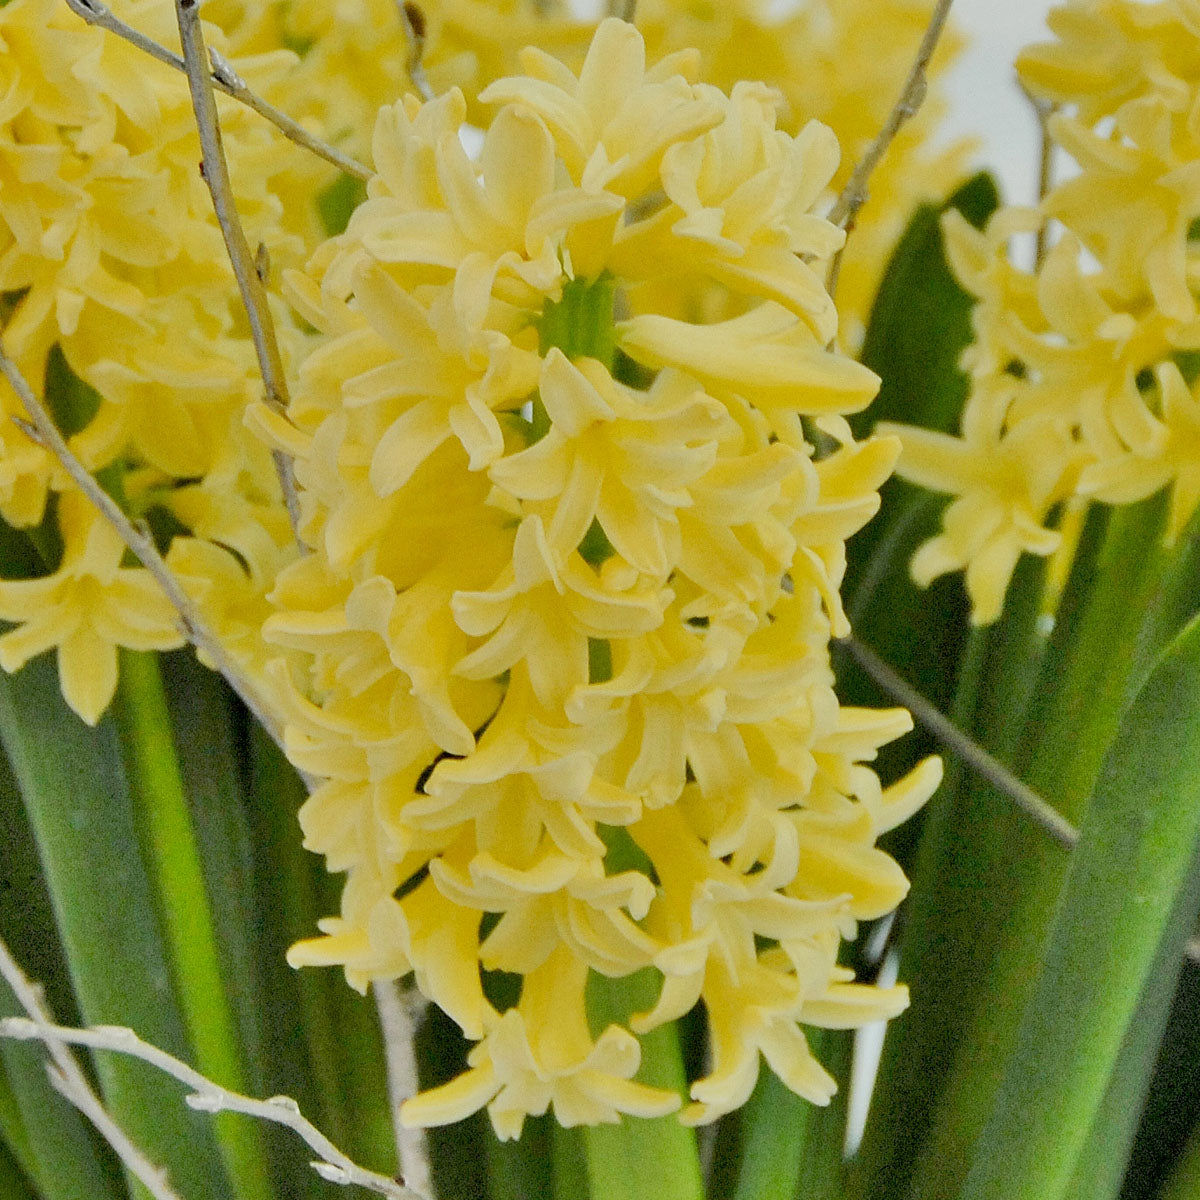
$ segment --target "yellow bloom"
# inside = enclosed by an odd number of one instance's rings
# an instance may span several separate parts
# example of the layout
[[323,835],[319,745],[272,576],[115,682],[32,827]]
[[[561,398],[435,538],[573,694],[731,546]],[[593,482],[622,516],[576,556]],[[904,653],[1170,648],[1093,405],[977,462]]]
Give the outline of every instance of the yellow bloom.
[[573,366],[559,350],[552,348],[543,363],[539,394],[551,422],[549,434],[524,450],[490,466],[489,478],[517,498],[530,503],[525,510],[543,519],[550,550],[563,562],[583,539],[593,521],[598,521],[615,550],[636,570],[661,577],[680,554],[678,511],[695,503],[688,489],[710,470],[717,456],[717,441],[733,425],[724,408],[701,392],[693,380],[663,371],[648,392],[640,393],[614,382],[601,364],[586,357]]
[[[848,628],[838,595],[848,537],[870,517],[899,446],[889,438],[855,442],[840,415],[866,405],[877,378],[826,345],[837,319],[816,265],[842,238],[818,213],[838,154],[830,132],[812,124],[793,137],[777,128],[777,97],[755,85],[727,94],[691,81],[695,55],[679,54],[647,69],[642,36],[624,22],[604,21],[575,73],[540,51],[523,56],[528,74],[497,81],[482,98],[499,106],[472,161],[459,138],[468,106],[458,93],[385,107],[374,130],[376,176],[347,228],[288,281],[293,303],[317,330],[286,422],[256,406],[251,427],[296,458],[303,532],[315,552],[278,573],[263,635],[284,657],[267,666],[285,715],[288,755],[319,782],[300,816],[307,844],[348,875],[340,914],[290,953],[295,964],[342,964],[354,986],[406,973],[477,1042],[464,1076],[404,1106],[410,1124],[453,1122],[486,1104],[502,1137],[550,1106],[565,1123],[670,1112],[680,1098],[631,1083],[640,1052],[629,1030],[588,1034],[582,996],[589,971],[618,978],[650,967],[662,976],[662,998],[639,1032],[704,1000],[720,1060],[694,1090],[686,1121],[711,1121],[749,1094],[762,1056],[800,1094],[827,1100],[830,1082],[808,1052],[798,1023],[873,1020],[902,1008],[902,991],[857,990],[835,965],[840,938],[900,901],[907,883],[874,839],[929,796],[938,779],[930,764],[885,792],[867,763],[905,721],[841,711],[831,684],[829,637]],[[497,1014],[483,998],[481,970],[521,975],[517,1007]],[[657,312],[657,296],[680,281],[684,294],[718,296],[711,310]],[[816,419],[839,448],[817,462],[803,418]]]
[[[1061,106],[1048,127],[1053,140],[1074,158],[1080,170],[1049,191],[1037,212],[1002,208],[981,234],[953,215],[944,222],[948,252],[958,277],[977,299],[972,319],[975,338],[962,359],[972,379],[959,440],[919,429],[894,428],[906,447],[898,470],[920,484],[958,497],[945,511],[942,533],[921,547],[913,561],[913,574],[924,583],[944,572],[965,568],[976,623],[997,618],[1013,568],[1021,553],[1050,554],[1061,542],[1049,523],[1066,501],[1077,523],[1089,501],[1127,503],[1174,485],[1168,538],[1175,538],[1195,507],[1189,460],[1194,444],[1190,395],[1172,361],[1176,353],[1200,348],[1200,313],[1195,302],[1195,219],[1200,210],[1199,148],[1194,115],[1200,102],[1200,62],[1194,53],[1197,29],[1195,6],[1173,0],[1151,6],[1125,0],[1074,0],[1053,12],[1049,23],[1058,40],[1026,50],[1017,64],[1030,91]],[[1015,266],[1008,246],[1014,234],[1031,234],[1054,219],[1064,230],[1032,272]],[[1056,571],[1060,575],[1074,549],[1068,540]]]
[[645,1117],[662,1116],[680,1107],[677,1094],[631,1081],[641,1061],[638,1041],[619,1026],[611,1025],[594,1041],[589,1034],[583,1003],[586,969],[561,949],[543,966],[527,975],[520,1003],[496,1019],[493,1028],[469,1054],[467,1072],[450,1083],[405,1102],[400,1112],[407,1126],[452,1124],[487,1104],[494,1129],[503,1140],[519,1137],[525,1115],[539,1115],[552,1106],[557,1120],[563,1126],[617,1122],[622,1113]]
[[1156,372],[1161,401],[1161,424],[1156,423],[1156,437],[1140,447],[1108,460],[1087,465],[1080,478],[1080,492],[1112,504],[1128,503],[1143,499],[1170,485],[1172,490],[1170,510],[1164,535],[1167,545],[1173,545],[1200,504],[1200,403],[1193,388],[1189,388],[1175,363],[1160,364]]
[[1028,420],[1007,433],[990,428],[982,421],[969,423],[962,438],[906,426],[883,424],[879,431],[900,437],[903,447],[899,468],[901,475],[925,487],[958,496],[943,515],[943,532],[922,545],[911,562],[914,579],[924,587],[941,574],[965,568],[974,624],[987,624],[999,617],[1010,578],[1022,552],[1049,556],[1059,545],[1059,534],[1044,525],[1053,506],[1070,492],[1078,475],[1079,455],[1071,438],[1054,422]]
[[0,618],[19,624],[0,638],[0,666],[11,673],[48,649],[57,648],[58,668],[64,699],[83,720],[94,726],[111,700],[117,684],[117,646],[140,650],[162,650],[180,647],[184,642],[174,610],[160,588],[144,569],[120,566],[126,548],[119,536],[83,495],[71,491],[58,496],[58,517],[64,545],[62,562],[54,572],[42,578],[0,581]]

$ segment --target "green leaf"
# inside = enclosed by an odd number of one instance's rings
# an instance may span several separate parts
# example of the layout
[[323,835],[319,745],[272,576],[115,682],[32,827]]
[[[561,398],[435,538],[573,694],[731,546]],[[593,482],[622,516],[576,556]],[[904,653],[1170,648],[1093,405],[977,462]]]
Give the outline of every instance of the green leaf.
[[350,988],[339,971],[309,968],[294,972],[284,964],[283,955],[291,943],[317,934],[317,919],[337,911],[342,879],[326,872],[319,857],[302,849],[297,813],[307,794],[297,773],[257,723],[249,722],[247,738],[249,763],[247,785],[258,896],[272,918],[263,928],[271,974],[270,994],[279,1000],[269,1006],[267,1045],[280,1051],[279,1063],[303,1046],[308,1067],[292,1059],[293,1081],[286,1090],[337,1145],[362,1165],[383,1173],[395,1173],[396,1160],[382,1039],[373,1003]]
[[[956,283],[945,258],[940,219],[946,209],[955,209],[980,226],[998,203],[995,183],[982,173],[959,188],[943,205],[922,205],[898,243],[874,304],[861,358],[881,378],[880,393],[870,407],[851,422],[861,437],[879,420],[897,420],[930,428],[955,429],[967,392],[967,380],[957,363],[970,338],[971,297]],[[944,577],[927,589],[918,588],[909,577],[908,564],[917,547],[936,532],[946,500],[893,477],[881,490],[881,512],[849,542],[844,602],[856,637],[868,644],[935,705],[947,709],[952,701],[966,624],[967,602],[960,577]],[[839,692],[847,703],[873,705],[892,703],[848,656],[838,655]],[[893,777],[936,748],[921,732],[883,749],[878,765],[885,778]],[[906,827],[894,841],[903,846],[913,833]]]
[[[321,868],[319,860],[301,849],[297,810],[305,797],[303,783],[257,727],[221,677],[198,662],[190,649],[159,656],[181,774],[218,938],[221,971],[238,1028],[249,1090],[259,1096],[285,1094],[297,1100],[304,1113],[337,1141],[351,1121],[343,1103],[332,1014],[320,1006],[309,1012],[304,995],[342,982],[325,972],[295,972],[284,960],[290,942],[312,931],[316,920],[313,877]],[[291,1134],[276,1127],[260,1126],[277,1192],[290,1198],[327,1193]],[[327,1113],[309,1046],[316,1040],[329,1050],[321,1069],[337,1095],[341,1126],[335,1131]],[[251,744],[257,732],[271,748],[269,777],[260,774],[263,763]]]
[[1189,958],[1184,965],[1161,1043],[1145,1107],[1129,1159],[1120,1200],[1158,1200],[1159,1191],[1185,1149],[1190,1134],[1200,1126],[1200,964]]
[[[971,786],[956,821],[956,840],[933,892],[947,896],[945,921],[937,933],[939,961],[930,966],[954,977],[937,1000],[954,1024],[944,1043],[931,1129],[915,1166],[913,1190],[927,1200],[947,1200],[958,1193],[1007,1066],[1024,1005],[1041,964],[1052,915],[1068,866],[1068,853],[984,783]],[[1029,718],[1022,722],[1020,711],[976,715],[972,731],[992,749],[1024,751],[1023,779],[1077,824],[1129,697],[1138,630],[1167,558],[1159,546],[1163,507],[1159,497],[1121,510],[1090,527],[1060,609],[1060,621],[1046,653]],[[1014,610],[1032,611],[1015,584],[1001,622],[987,633],[990,640],[1009,638]],[[985,694],[1007,696],[1014,688],[1010,675],[987,670]],[[1025,559],[1017,574],[1031,579],[1037,564]],[[1103,539],[1093,559],[1089,550],[1103,528]],[[913,928],[914,937],[930,936]]]
[[[1159,630],[1157,643],[1137,657],[1140,631],[1177,552],[1161,546],[1167,496],[1162,493],[1141,503],[1112,510],[1086,599],[1069,629],[1065,652],[1050,659],[1051,675],[1043,678],[1041,706],[1032,716],[1023,742],[1032,749],[1023,775],[1033,788],[1052,795],[1056,806],[1072,821],[1078,821],[1137,679],[1140,660],[1142,672],[1177,628]],[[1061,748],[1070,744],[1071,755],[1064,755]]]
[[[943,884],[949,874],[952,888],[960,881],[950,867],[960,853],[959,824],[962,802],[955,799],[959,770],[951,760],[944,784],[920,818],[887,840],[903,862],[917,830],[922,833],[905,920],[913,936],[906,940],[900,975],[912,987],[913,1008],[890,1027],[865,1139],[853,1171],[859,1193],[881,1198],[901,1195],[923,1133],[943,1065],[944,1047],[955,1026],[940,1006],[946,921]],[[908,563],[919,545],[937,532],[946,499],[894,478],[882,488],[880,515],[848,543],[846,609],[856,634],[942,711],[953,710],[959,725],[969,728],[988,661],[988,639],[982,633],[966,639],[968,607],[961,579],[950,575],[921,590],[909,578]],[[857,421],[856,432],[863,434],[878,420],[889,419],[946,431],[955,431],[969,386],[958,360],[971,339],[971,297],[957,284],[946,260],[940,218],[951,207],[981,227],[999,201],[993,180],[982,173],[966,183],[942,206],[927,205],[918,210],[895,251],[873,309],[861,359],[881,376],[880,396]],[[874,706],[894,704],[848,656],[838,655],[839,692],[847,702]],[[938,747],[920,730],[881,752],[878,766],[884,779],[890,778]],[[971,901],[969,878],[950,906],[965,917]]]
[[554,1123],[552,1127],[553,1200],[588,1200],[589,1190],[585,1149],[583,1143],[583,1130],[577,1127],[568,1129]]
[[[991,1001],[981,981],[1005,922],[1008,896],[1025,860],[1047,835],[981,779],[951,759],[945,783],[929,804],[912,875],[912,891],[905,907],[899,976],[911,989],[911,1009],[889,1025],[863,1143],[852,1172],[857,1192],[881,1200],[909,1196],[914,1171],[922,1181],[911,1188],[923,1200],[953,1195],[953,1187],[928,1177],[926,1163],[953,1173],[954,1161],[946,1162],[926,1144],[939,1132],[935,1120],[945,1096],[947,1076],[959,1045],[968,1062],[988,1039],[988,1029],[969,1037],[964,1029],[972,1012],[988,1010]],[[1015,580],[1005,621],[994,627],[974,630],[968,641],[951,718],[958,727],[979,737],[987,707],[1011,692],[1016,704],[1028,678],[1041,576],[1036,563],[1027,562]],[[994,728],[984,740],[994,742],[1003,731]]]
[[1200,623],[1197,619],[1169,646],[1125,715],[1087,810],[1058,906],[1042,970],[1021,1022],[1016,1047],[963,1189],[962,1200],[1060,1200],[1066,1190],[1157,955],[1161,941],[1190,876],[1200,835]]
[[1200,1200],[1200,1127],[1193,1135],[1161,1192],[1160,1200]]
[[872,309],[860,361],[881,375],[881,391],[867,411],[851,420],[860,434],[879,421],[899,421],[954,433],[967,391],[967,382],[957,365],[962,349],[971,341],[970,314],[973,301],[956,281],[945,259],[940,214],[954,208],[980,229],[998,205],[997,185],[989,174],[979,173],[960,187],[943,205],[924,204],[917,211],[894,252]]
[[[460,1197],[484,1197],[488,1195],[487,1160],[478,1150],[485,1140],[495,1136],[486,1113],[480,1111],[451,1126],[436,1127],[427,1131],[435,1195],[450,1200]],[[453,1020],[435,1005],[430,1005],[417,1031],[417,1049],[420,1085],[427,1090],[441,1085],[465,1071],[468,1043]],[[571,1194],[571,1200],[587,1200],[586,1184],[584,1189]],[[565,1200],[556,1189],[556,1200]],[[558,1140],[556,1135],[555,1156],[557,1161]]]
[[0,1200],[40,1200],[17,1160],[13,1157],[6,1145],[0,1139]]
[[[199,1071],[218,1084],[242,1093],[249,1087],[236,1023],[222,974],[213,907],[201,862],[158,662],[154,654],[121,651],[119,686],[113,712],[134,805],[135,823],[154,890],[176,991]],[[222,1114],[214,1120],[219,1146],[237,1196],[255,1200],[273,1194],[258,1124],[231,1114]],[[204,736],[202,730],[182,731],[185,742],[192,736]],[[203,755],[207,749],[191,744],[189,754]],[[224,797],[225,803],[236,803],[236,797]]]
[[[1127,1199],[1156,1194],[1161,1168],[1178,1145],[1179,1129],[1188,1116],[1188,1094],[1196,1094],[1196,1065],[1200,1057],[1200,1032],[1194,986],[1169,987],[1184,962],[1177,953],[1180,924],[1185,938],[1192,931],[1188,916],[1190,893],[1186,891],[1159,946],[1159,955],[1121,1049],[1100,1110],[1090,1132],[1067,1193],[1070,1200],[1107,1200],[1120,1194]],[[1194,520],[1155,588],[1135,643],[1130,680],[1141,681],[1164,646],[1200,608],[1200,523]],[[1189,984],[1200,972],[1194,963],[1186,962]]]
[[323,870],[319,858],[303,850],[297,814],[307,795],[302,781],[265,732],[255,722],[247,725],[249,757],[246,774],[256,895],[265,915],[260,927],[265,994],[273,998],[263,1015],[266,1024],[264,1053],[271,1068],[269,1089],[293,1096],[304,1111],[339,1147],[348,1146],[354,1119],[347,1102],[342,1057],[335,1025],[334,990],[346,986],[332,972],[290,969],[284,957],[291,943],[313,934],[322,911],[317,899]]
[[[47,1200],[114,1200],[124,1193],[114,1160],[103,1148],[85,1118],[51,1087],[46,1071],[47,1056],[41,1044],[0,1040],[0,1132],[29,1179],[35,1181]],[[37,853],[16,782],[6,758],[0,754],[0,933],[28,976],[42,985],[50,1008],[60,1022],[75,1024],[78,1018]],[[25,1016],[25,1012],[8,985],[0,980],[0,1016]]]
[[1200,902],[1200,859],[1198,855],[1165,930],[1134,1015],[1130,1021],[1103,1098],[1065,1193],[1066,1200],[1110,1200],[1120,1194],[1163,1037],[1184,960],[1182,948],[1194,929]]
[[172,734],[172,747],[210,911],[221,975],[244,1052],[246,1086],[256,1094],[277,1090],[269,1084],[271,1058],[265,1047],[265,1020],[262,927],[275,916],[257,892],[251,835],[246,807],[230,690],[220,676],[203,666],[189,648],[160,655],[156,659]]
[[809,1121],[815,1110],[813,1105],[792,1093],[771,1071],[763,1069],[754,1091],[739,1115],[742,1128],[740,1155],[735,1186],[730,1194],[737,1200],[794,1200],[806,1152]]
[[[130,1025],[144,1039],[186,1059],[190,1053],[176,1001],[152,891],[142,860],[116,734],[109,718],[92,731],[62,701],[53,657],[41,656],[12,677],[0,676],[0,734],[18,780],[35,837],[81,1016],[86,1022]],[[106,1103],[118,1122],[152,1160],[166,1167],[181,1193],[219,1200],[228,1196],[208,1117],[186,1108],[180,1086],[153,1069],[117,1055],[99,1053],[95,1060]]]

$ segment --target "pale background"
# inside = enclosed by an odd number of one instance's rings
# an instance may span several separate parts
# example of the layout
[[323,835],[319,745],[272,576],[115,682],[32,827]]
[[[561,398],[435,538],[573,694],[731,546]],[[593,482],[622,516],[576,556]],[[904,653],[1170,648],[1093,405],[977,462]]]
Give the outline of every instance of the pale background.
[[980,165],[986,165],[999,175],[1005,200],[1019,205],[1035,201],[1039,141],[1036,122],[1030,106],[1015,85],[1012,64],[1019,49],[1029,42],[1046,40],[1049,36],[1044,17],[1052,6],[1049,0],[955,0],[950,15],[971,41],[944,82],[952,110],[946,122],[946,135],[976,135],[985,139],[979,155]]

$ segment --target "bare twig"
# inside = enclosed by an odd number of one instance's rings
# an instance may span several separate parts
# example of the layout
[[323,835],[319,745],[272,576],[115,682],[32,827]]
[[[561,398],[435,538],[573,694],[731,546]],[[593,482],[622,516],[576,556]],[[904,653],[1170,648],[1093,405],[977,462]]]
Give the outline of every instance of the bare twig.
[[[868,180],[903,124],[917,113],[925,97],[927,86],[926,73],[949,14],[952,0],[937,0],[901,93],[880,132],[867,147],[831,210],[827,219],[851,233],[857,214],[868,198]],[[827,277],[827,290],[832,298],[836,289],[843,250],[839,249],[831,261]]]
[[[282,750],[282,733],[253,684],[238,668],[185,592],[159,552],[150,534],[136,527],[72,452],[42,402],[36,397],[24,376],[9,357],[0,340],[0,370],[17,394],[29,415],[37,441],[57,459],[81,490],[119,534],[124,542],[158,583],[179,615],[183,633],[192,644],[203,651]],[[24,422],[17,422],[22,429],[27,428]]]
[[[202,168],[247,315],[270,408],[285,414],[289,400],[286,379],[267,296],[236,209],[220,131],[210,59],[203,36],[197,0],[175,0],[182,49],[203,157]],[[299,535],[299,507],[290,459],[278,450],[272,453],[292,528],[302,552],[306,549]]]
[[[1049,120],[1056,107],[1052,102],[1040,100],[1031,93],[1019,78],[1018,86],[1035,113],[1039,129],[1039,157],[1036,201],[1040,205],[1051,187],[1053,151],[1053,144],[1049,129]],[[1046,250],[1047,226],[1044,213],[1036,235],[1034,262],[1035,269],[1041,266]]]
[[382,1032],[386,1059],[389,1100],[401,1175],[410,1189],[426,1197],[432,1197],[432,1178],[425,1135],[422,1129],[405,1127],[399,1120],[400,1105],[419,1090],[414,1040],[424,1007],[424,998],[411,987],[392,980],[374,980],[371,985]]
[[54,1025],[38,1016],[30,1019],[9,1017],[0,1021],[0,1036],[18,1040],[42,1040],[52,1050],[71,1044],[120,1053],[150,1064],[192,1089],[184,1099],[190,1108],[210,1113],[233,1112],[268,1121],[293,1130],[319,1158],[310,1165],[322,1178],[339,1185],[358,1186],[393,1200],[424,1200],[409,1187],[385,1176],[358,1166],[303,1116],[294,1100],[282,1095],[260,1101],[222,1088],[185,1063],[139,1038],[132,1029],[116,1026],[96,1026],[78,1029]]
[[93,1091],[76,1059],[66,1047],[66,1040],[53,1036],[54,1021],[43,1001],[39,988],[25,976],[4,941],[0,937],[0,975],[8,984],[30,1018],[24,1024],[36,1031],[33,1035],[43,1042],[51,1060],[46,1067],[52,1086],[90,1121],[130,1173],[140,1181],[155,1200],[181,1200],[169,1183],[164,1170],[154,1165],[119,1126]]
[[408,55],[406,61],[406,69],[413,86],[422,99],[427,101],[434,99],[434,93],[424,70],[423,59],[426,36],[426,21],[423,10],[412,0],[396,0],[396,7],[408,46]]
[[[212,51],[212,82],[224,93],[257,113],[273,124],[290,140],[350,174],[364,180],[371,178],[372,172],[366,166],[315,136],[292,118],[254,93],[221,55]],[[99,0],[64,0],[73,12],[83,20],[116,35],[161,62],[181,72],[186,72],[186,65],[181,57],[118,18]]]
[[900,95],[880,132],[867,148],[839,196],[827,219],[845,228],[852,226],[855,216],[868,197],[867,182],[902,125],[918,111],[927,93],[926,73],[949,14],[952,0],[937,0],[929,22]]
[[915,719],[973,770],[1030,816],[1066,848],[1074,847],[1078,839],[1078,831],[1042,797],[1030,788],[972,739],[960,730],[933,705],[867,646],[852,637],[838,641],[871,678],[888,694],[911,711]]

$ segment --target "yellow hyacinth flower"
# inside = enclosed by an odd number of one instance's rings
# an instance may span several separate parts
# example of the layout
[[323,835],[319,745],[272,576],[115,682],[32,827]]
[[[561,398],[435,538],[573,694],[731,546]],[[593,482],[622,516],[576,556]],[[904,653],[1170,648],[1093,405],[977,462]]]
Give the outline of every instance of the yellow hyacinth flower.
[[173,649],[185,644],[177,615],[159,586],[144,569],[120,566],[126,549],[119,535],[81,493],[67,491],[58,497],[58,517],[64,545],[62,560],[56,571],[41,578],[0,581],[0,617],[17,625],[0,637],[0,667],[13,672],[33,657],[55,647],[64,699],[84,721],[94,726],[112,699],[117,683],[117,647],[146,651]]
[[[869,766],[880,745],[908,729],[907,715],[841,710],[833,686],[828,643],[849,629],[839,598],[847,538],[871,517],[900,445],[889,437],[856,442],[841,415],[865,407],[878,384],[871,372],[826,346],[838,326],[822,270],[844,236],[820,216],[839,151],[828,128],[779,129],[777,96],[757,84],[722,92],[695,79],[696,55],[684,51],[648,65],[642,36],[624,21],[601,23],[576,72],[539,50],[523,52],[524,73],[494,81],[479,100],[496,108],[475,158],[462,149],[467,100],[455,91],[424,103],[411,96],[380,111],[372,144],[377,174],[347,227],[286,280],[291,302],[316,331],[286,420],[256,405],[250,426],[295,457],[303,535],[314,551],[277,572],[263,635],[281,657],[266,666],[292,761],[316,781],[301,815],[307,845],[347,876],[340,913],[289,954],[295,965],[342,964],[352,985],[409,974],[475,1043],[465,1075],[404,1105],[408,1124],[446,1124],[486,1105],[502,1138],[548,1107],[567,1125],[675,1111],[681,1098],[631,1081],[640,1060],[636,1035],[705,1001],[718,1055],[681,1117],[708,1122],[746,1099],[762,1059],[799,1093],[825,1103],[832,1084],[808,1051],[800,1024],[854,1025],[900,1012],[906,992],[854,984],[835,960],[841,939],[899,902],[908,884],[874,840],[929,797],[941,773],[933,760],[885,791]],[[648,968],[661,980],[661,999],[627,1028],[588,1031],[583,1002],[589,973],[618,979]],[[484,995],[480,971],[508,971],[523,979],[517,1006],[499,1012]],[[818,459],[805,421],[815,420],[835,449]],[[714,302],[658,309],[668,290]]]
[[[1036,211],[1004,207],[981,233],[951,213],[944,223],[949,258],[961,282],[977,300],[972,316],[974,340],[962,359],[972,381],[958,439],[908,427],[890,427],[905,443],[898,472],[920,484],[956,496],[945,512],[942,532],[920,548],[911,566],[922,584],[944,572],[964,569],[977,624],[996,620],[1021,553],[1048,555],[1059,550],[1058,520],[1079,524],[1088,503],[1129,504],[1169,486],[1174,490],[1165,538],[1174,540],[1195,508],[1189,458],[1194,443],[1190,391],[1179,371],[1181,353],[1200,349],[1195,218],[1200,209],[1196,107],[1200,100],[1200,31],[1194,6],[1179,0],[1147,5],[1131,0],[1071,0],[1049,16],[1056,40],[1024,50],[1017,67],[1032,94],[1060,106],[1047,127],[1054,142],[1073,158],[1079,170],[1050,190]],[[1062,229],[1033,270],[1015,264],[1011,238],[1046,229],[1052,220]],[[1063,550],[1068,561],[1075,541],[1068,537]],[[1059,560],[1054,569],[1058,578],[1069,563]]]
[[[414,50],[404,24],[411,20],[420,42],[420,73],[436,97],[461,88],[471,122],[486,127],[488,110],[479,97],[491,84],[520,70],[548,80],[547,72],[520,64],[522,49],[533,43],[551,60],[578,74],[598,21],[557,0],[424,0],[403,12],[394,0],[289,0],[287,4],[249,5],[243,0],[209,0],[205,16],[225,29],[237,51],[262,57],[286,47],[298,56],[289,68],[270,70],[270,95],[284,110],[321,128],[329,140],[365,157],[375,113],[410,87],[409,66]],[[681,0],[642,0],[636,20],[654,60],[682,51],[696,64],[697,77],[728,91],[750,78],[782,94],[779,127],[793,134],[814,117],[833,128],[845,152],[832,183],[839,189],[884,121],[900,89],[930,13],[924,0],[807,0],[783,10],[762,0],[699,5]],[[839,279],[845,344],[859,345],[883,267],[913,208],[924,200],[940,201],[964,174],[967,145],[931,148],[930,135],[945,108],[937,84],[962,41],[952,28],[942,39],[931,67],[931,93],[916,118],[903,128],[871,182],[872,202],[862,210]]]
[[[242,409],[261,392],[257,362],[206,185],[196,169],[200,151],[186,79],[124,41],[86,24],[57,0],[14,0],[0,8],[0,264],[5,350],[63,423],[73,451],[89,469],[155,476],[150,503],[168,510],[196,537],[181,567],[198,593],[226,595],[221,628],[259,675],[266,659],[254,609],[263,606],[278,567],[294,556],[270,455],[242,428]],[[331,174],[326,167],[306,174],[310,158],[243,107],[222,101],[220,112],[238,212],[253,243],[262,242],[278,265],[301,261],[318,228],[313,182]],[[18,528],[41,523],[50,496],[69,486],[47,450],[27,439],[7,418],[24,414],[15,394],[0,382],[0,513]],[[247,54],[245,31],[205,27],[212,45],[232,56],[252,85],[268,89],[294,55],[276,45]],[[164,45],[178,37],[172,0],[120,0],[114,13]],[[99,674],[81,705],[76,681],[66,695],[92,721],[98,696],[111,696],[109,654],[96,651]],[[224,513],[218,522],[196,502],[199,494],[221,495]],[[281,340],[286,354],[304,335],[281,319]],[[253,526],[272,548],[247,546]],[[74,513],[78,501],[64,498],[59,521]],[[240,619],[233,618],[232,591],[242,593]],[[287,204],[298,179],[304,202]],[[236,547],[245,569],[219,546]],[[62,528],[69,549],[78,534]]]

